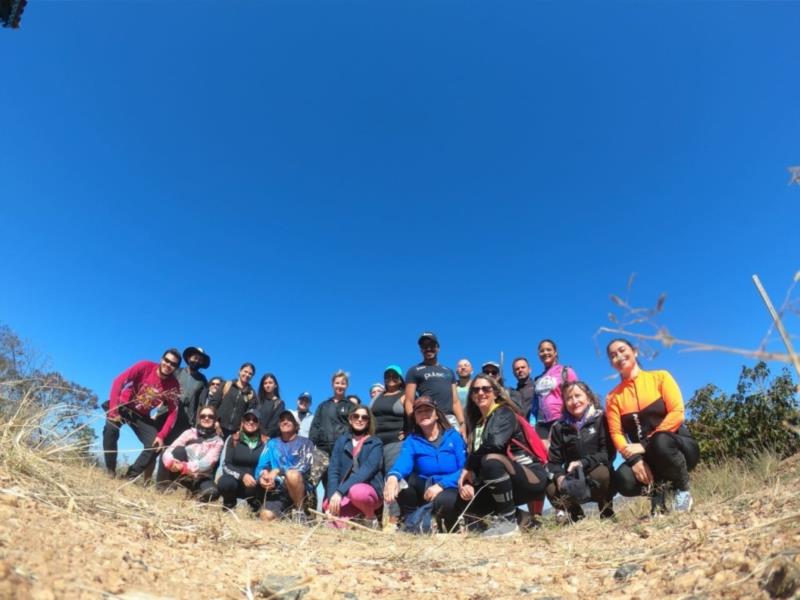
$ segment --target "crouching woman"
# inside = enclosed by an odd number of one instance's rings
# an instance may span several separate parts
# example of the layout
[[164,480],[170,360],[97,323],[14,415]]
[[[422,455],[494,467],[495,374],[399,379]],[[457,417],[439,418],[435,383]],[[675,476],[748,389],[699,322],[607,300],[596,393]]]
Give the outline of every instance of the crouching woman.
[[[397,499],[402,515],[405,519],[420,507],[430,503],[431,516],[441,523],[446,531],[452,531],[456,526],[458,515],[456,504],[458,500],[458,481],[465,462],[466,450],[462,435],[451,427],[445,415],[437,409],[430,398],[423,395],[415,400],[413,406],[414,430],[403,442],[399,456],[388,472],[383,496],[387,504]],[[407,481],[407,487],[400,490],[399,480]]]
[[581,504],[591,500],[597,502],[601,518],[609,518],[614,516],[612,501],[611,477],[613,458],[613,448],[610,443],[604,414],[597,406],[596,396],[585,383],[577,381],[562,383],[561,390],[565,416],[552,426],[549,451],[548,470],[552,479],[546,490],[548,498],[557,511],[557,521],[563,523],[577,521],[585,517]]
[[[478,375],[470,385],[466,419],[469,455],[459,480],[459,490],[460,502],[471,516],[491,516],[489,524],[483,535],[498,537],[517,534],[516,506],[543,499],[548,477],[545,469],[546,453],[539,438],[532,431],[529,439],[517,417],[519,411],[493,377]],[[530,443],[537,445],[531,448]]]
[[204,406],[198,412],[197,426],[185,430],[165,451],[162,457],[162,463],[157,476],[157,485],[163,489],[173,483],[183,486],[199,499],[205,501],[217,499],[217,489],[213,480],[214,470],[219,460],[223,445],[223,440],[216,432],[215,424],[217,416],[213,406]]

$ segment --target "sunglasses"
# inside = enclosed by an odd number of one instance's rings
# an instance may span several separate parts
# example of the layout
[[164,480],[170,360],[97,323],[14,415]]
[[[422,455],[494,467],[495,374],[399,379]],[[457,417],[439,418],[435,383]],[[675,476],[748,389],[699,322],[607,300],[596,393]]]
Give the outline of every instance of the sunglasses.
[[245,422],[253,423],[257,423],[259,422],[258,418],[257,418],[253,416],[246,416],[248,417],[244,417],[243,420]]
[[176,362],[166,357],[162,357],[162,361],[168,364],[174,368],[178,368],[180,362]]
[[206,419],[212,419],[212,421],[215,417],[213,414],[209,413],[204,413],[206,414],[201,414],[199,415],[199,419],[203,420]]
[[351,421],[365,421],[365,422],[369,420],[369,416],[365,414],[353,414],[349,417]]
[[493,391],[493,390],[492,386],[475,386],[469,391],[473,394],[477,394],[480,392],[485,393],[483,394],[488,394]]
[[495,377],[499,375],[499,371],[495,370],[484,370],[484,373]]

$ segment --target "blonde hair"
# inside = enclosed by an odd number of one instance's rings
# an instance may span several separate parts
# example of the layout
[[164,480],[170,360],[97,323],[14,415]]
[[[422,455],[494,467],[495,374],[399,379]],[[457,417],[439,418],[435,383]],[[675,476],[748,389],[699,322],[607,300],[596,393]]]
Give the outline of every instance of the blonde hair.
[[331,383],[333,383],[337,378],[342,377],[344,378],[346,383],[349,385],[349,373],[348,373],[341,369],[339,369],[332,375],[331,379]]

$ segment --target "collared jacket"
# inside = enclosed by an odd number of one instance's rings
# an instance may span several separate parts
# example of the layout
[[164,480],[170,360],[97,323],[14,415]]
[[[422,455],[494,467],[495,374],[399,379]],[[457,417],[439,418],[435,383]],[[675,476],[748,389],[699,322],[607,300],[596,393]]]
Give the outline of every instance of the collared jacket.
[[[526,448],[528,445],[513,409],[503,404],[491,412],[485,423],[479,439],[474,438],[474,431],[471,437],[469,452],[466,463],[466,468],[474,472],[479,472],[482,457],[488,454],[499,454],[507,456],[507,450],[512,438],[516,440]],[[514,459],[521,464],[529,465],[538,460],[522,450],[512,450]]]
[[230,432],[239,430],[244,413],[251,408],[257,408],[257,399],[255,391],[249,384],[243,389],[238,387],[235,381],[231,381],[220,387],[214,395],[208,399],[208,404],[215,407],[217,414],[217,419],[222,429]]
[[403,441],[401,451],[387,476],[393,475],[399,479],[406,479],[412,473],[423,479],[430,480],[431,484],[437,484],[444,488],[457,488],[459,478],[466,459],[466,448],[462,437],[456,429],[450,428],[443,432],[438,446],[431,443],[423,436],[413,432]]
[[330,455],[337,438],[349,430],[349,416],[356,406],[346,398],[336,403],[333,398],[329,398],[318,406],[311,425],[309,437],[318,449]]
[[580,430],[566,418],[556,423],[551,430],[551,435],[548,460],[548,470],[554,477],[566,474],[566,467],[573,461],[580,461],[586,474],[597,466],[603,465],[611,467],[615,453],[609,438],[605,416],[601,410],[594,409],[594,413],[587,417]]
[[383,444],[380,439],[373,435],[367,438],[363,443],[354,465],[352,435],[348,432],[337,439],[332,452],[328,472],[328,485],[326,489],[328,500],[336,491],[345,496],[353,485],[360,483],[367,483],[374,488],[378,496],[382,497],[384,482],[382,471],[383,461]]

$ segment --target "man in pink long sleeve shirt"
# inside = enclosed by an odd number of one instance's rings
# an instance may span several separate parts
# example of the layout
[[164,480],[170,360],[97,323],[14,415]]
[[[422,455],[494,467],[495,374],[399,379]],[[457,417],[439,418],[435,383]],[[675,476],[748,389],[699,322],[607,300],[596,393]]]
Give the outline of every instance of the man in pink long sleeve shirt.
[[[122,424],[128,424],[145,447],[127,473],[127,477],[132,478],[142,474],[148,466],[154,462],[156,455],[166,436],[172,428],[177,416],[177,402],[180,392],[180,386],[173,373],[180,365],[180,353],[175,349],[168,349],[162,356],[159,364],[149,361],[140,361],[122,373],[114,380],[110,394],[107,418],[103,434],[106,467],[113,476],[116,472],[118,440]],[[167,406],[167,417],[160,431],[151,416],[151,411],[163,405]]]

